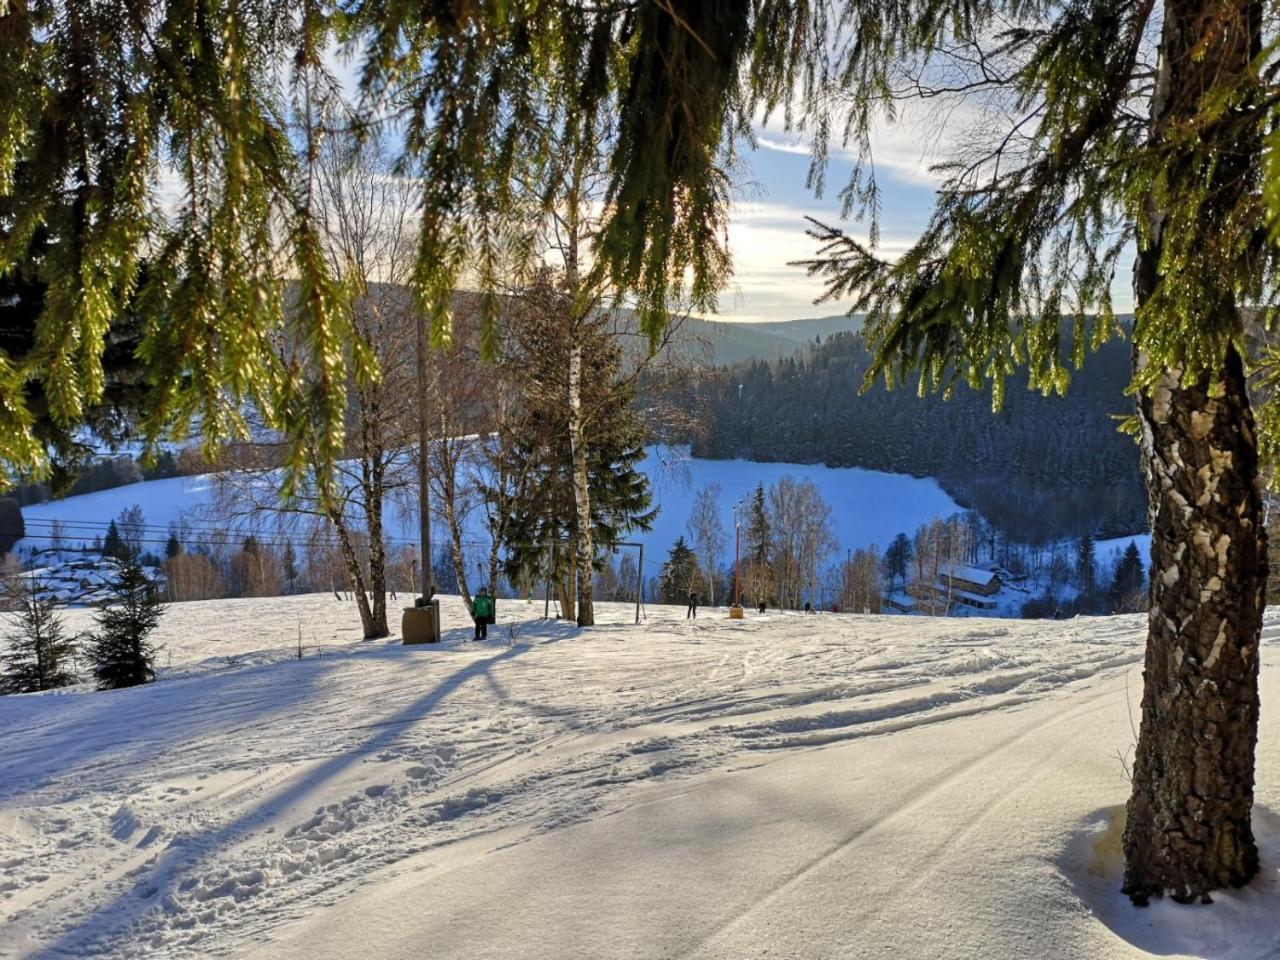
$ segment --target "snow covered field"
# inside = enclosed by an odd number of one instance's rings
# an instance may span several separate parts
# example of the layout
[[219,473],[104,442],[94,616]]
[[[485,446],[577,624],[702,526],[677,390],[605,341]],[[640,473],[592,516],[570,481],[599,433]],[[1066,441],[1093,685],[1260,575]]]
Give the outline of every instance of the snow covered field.
[[1280,956],[1280,761],[1280,619],[1267,620],[1258,797],[1265,872],[1250,889],[1207,907],[1130,908],[1119,898],[1113,808],[1128,796],[1120,759],[1133,743],[1129,717],[1140,693],[1142,617],[1036,622],[768,614],[733,623],[714,610],[689,623],[677,609],[650,607],[645,625],[632,626],[633,607],[601,605],[602,626],[587,630],[534,620],[542,605],[505,601],[487,644],[466,643],[460,601],[445,599],[446,644],[433,648],[361,642],[351,604],[318,596],[176,604],[164,619],[161,681],[139,689],[0,697],[0,957],[491,958],[1110,958],[1192,956],[1253,960]]
[[[877,544],[883,549],[898,532],[913,533],[919,525],[936,517],[946,517],[962,509],[931,479],[850,468],[830,468],[819,465],[697,459],[689,456],[687,448],[652,447],[640,468],[649,477],[659,512],[652,531],[629,538],[645,544],[649,559],[659,564],[678,537],[685,534],[694,495],[699,488],[713,482],[721,485],[722,520],[732,547],[733,503],[753,492],[760,482],[768,486],[785,475],[812,480],[832,508],[832,532],[843,551]],[[22,508],[29,535],[16,549],[48,547],[49,523],[57,518],[66,524],[65,538],[71,543],[88,542],[104,533],[107,522],[135,504],[141,506],[157,553],[163,548],[167,527],[185,518],[192,522],[198,540],[200,531],[215,525],[220,532],[226,524],[214,524],[207,511],[215,495],[213,477],[197,476],[148,481]],[[404,516],[390,503],[388,537],[413,544],[417,537],[417,515]],[[470,537],[481,541],[485,528],[480,511],[474,511],[467,525]],[[437,543],[445,543],[446,531],[442,525],[436,532]]]

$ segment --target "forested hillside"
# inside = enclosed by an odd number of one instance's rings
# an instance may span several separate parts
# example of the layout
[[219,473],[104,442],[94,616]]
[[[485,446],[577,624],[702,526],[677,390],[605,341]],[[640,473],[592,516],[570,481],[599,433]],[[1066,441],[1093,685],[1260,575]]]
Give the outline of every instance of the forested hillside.
[[[959,387],[950,401],[934,396],[920,398],[909,384],[889,393],[881,384],[862,396],[858,394],[869,359],[860,337],[842,332],[779,361],[754,360],[721,369],[698,386],[702,430],[693,439],[693,453],[700,457],[824,463],[936,477],[957,501],[977,509],[1014,539],[1035,542],[1087,532],[1113,537],[1145,528],[1146,497],[1139,473],[1137,449],[1131,439],[1117,431],[1117,415],[1128,415],[1132,405],[1123,392],[1129,376],[1129,346],[1123,342],[1108,343],[1077,372],[1065,397],[1044,397],[1010,381],[1002,413],[992,415],[990,395]],[[882,504],[840,504],[836,509],[882,509]]]

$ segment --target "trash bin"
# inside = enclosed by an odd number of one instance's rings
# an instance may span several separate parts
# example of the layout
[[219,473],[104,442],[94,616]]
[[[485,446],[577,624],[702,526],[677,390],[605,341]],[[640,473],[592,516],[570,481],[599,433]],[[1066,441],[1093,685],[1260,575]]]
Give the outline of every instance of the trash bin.
[[409,645],[440,642],[440,627],[439,600],[435,598],[424,604],[420,597],[413,607],[403,608],[402,619],[402,641],[404,645]]

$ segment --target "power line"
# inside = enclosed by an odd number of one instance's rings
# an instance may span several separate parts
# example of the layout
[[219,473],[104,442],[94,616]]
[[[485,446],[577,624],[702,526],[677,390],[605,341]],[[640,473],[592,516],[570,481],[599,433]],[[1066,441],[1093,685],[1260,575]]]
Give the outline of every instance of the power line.
[[[130,543],[152,545],[168,545],[171,533],[185,545],[229,546],[242,544],[250,536],[261,546],[282,547],[288,545],[307,549],[317,545],[336,546],[337,534],[327,529],[320,535],[292,534],[281,532],[262,532],[255,528],[244,529],[201,527],[191,531],[151,524],[140,524],[129,528],[151,533],[160,531],[164,536],[127,537]],[[51,532],[35,532],[0,526],[0,534],[53,543],[60,540],[84,540],[84,530],[97,535],[110,529],[111,522],[63,520],[59,518],[34,518],[24,521],[24,526],[35,524],[46,528]],[[569,540],[511,543],[504,544],[504,548],[542,549],[556,545],[569,546]],[[383,545],[416,547],[418,542],[414,539],[383,537]],[[461,547],[490,549],[493,541],[469,539],[458,542]],[[609,546],[610,553],[618,553],[620,548],[638,548],[640,543],[627,541]],[[60,524],[69,531],[61,536],[53,536],[53,524]],[[662,562],[646,558],[643,565],[661,568]],[[184,531],[195,535],[182,537]]]

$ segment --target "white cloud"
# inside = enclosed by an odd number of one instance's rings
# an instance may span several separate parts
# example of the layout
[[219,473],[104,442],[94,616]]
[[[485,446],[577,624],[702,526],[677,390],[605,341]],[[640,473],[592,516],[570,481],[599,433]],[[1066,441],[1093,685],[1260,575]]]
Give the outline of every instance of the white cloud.
[[[878,174],[887,174],[900,182],[933,187],[941,182],[941,176],[929,168],[938,163],[953,158],[959,147],[968,143],[974,132],[982,123],[983,109],[979,104],[959,103],[905,102],[897,106],[897,117],[892,121],[882,118],[875,125],[870,139],[871,159]],[[758,117],[753,128],[760,149],[790,154],[810,154],[813,140],[797,133],[783,131],[777,122],[770,124]],[[857,162],[856,150],[843,146],[837,138],[828,144],[829,158],[834,161]]]
[[790,154],[808,155],[812,152],[810,146],[800,140],[776,138],[759,129],[754,131],[758,146],[763,149]]
[[[831,209],[816,205],[811,208],[768,203],[735,204],[729,227],[729,241],[735,264],[734,279],[721,298],[721,312],[716,318],[732,322],[778,321],[840,313],[849,308],[847,303],[831,302],[815,305],[823,290],[822,279],[808,276],[803,267],[789,265],[794,261],[813,258],[818,244],[806,234],[806,214],[831,223],[834,219]],[[910,245],[912,238],[905,236],[882,236],[880,250],[887,256],[899,255]]]

